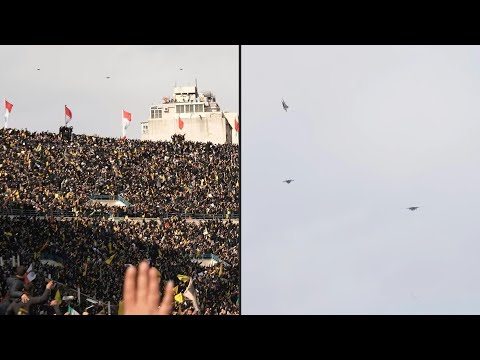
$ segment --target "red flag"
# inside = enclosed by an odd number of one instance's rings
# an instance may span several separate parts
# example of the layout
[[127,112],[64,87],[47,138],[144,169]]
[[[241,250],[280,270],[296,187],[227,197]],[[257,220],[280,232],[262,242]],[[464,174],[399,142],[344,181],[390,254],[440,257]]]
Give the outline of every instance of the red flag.
[[8,116],[11,111],[12,111],[13,105],[14,104],[12,104],[5,99],[5,105],[6,111],[5,116]]
[[180,117],[179,115],[178,122],[179,129],[183,129],[184,123]]
[[127,112],[128,111],[123,110],[123,118],[129,121],[131,121],[131,113]]
[[236,132],[239,132],[239,123],[235,117],[235,128]]
[[65,105],[65,116],[69,119],[67,120],[71,120],[72,118],[72,113],[70,109]]
[[122,110],[122,140],[125,140],[126,138],[126,131],[129,126],[131,122],[131,113],[124,110]]
[[6,99],[4,99],[5,105],[5,110],[6,108],[5,115],[5,123],[4,128],[6,129],[7,127],[8,119],[11,111],[13,107],[13,104],[9,103]]

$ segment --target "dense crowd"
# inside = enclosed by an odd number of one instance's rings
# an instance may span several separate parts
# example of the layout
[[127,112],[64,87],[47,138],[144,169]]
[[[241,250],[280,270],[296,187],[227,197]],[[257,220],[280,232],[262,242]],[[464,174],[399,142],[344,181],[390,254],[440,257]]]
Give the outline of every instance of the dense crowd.
[[[201,314],[239,314],[239,224],[231,221],[219,221],[191,222],[176,218],[154,221],[142,221],[126,220],[120,222],[105,218],[76,218],[68,219],[12,217],[0,217],[0,253],[4,259],[3,276],[0,282],[0,290],[3,295],[7,290],[5,279],[15,271],[7,261],[13,256],[19,255],[22,263],[28,265],[33,263],[37,277],[34,281],[38,293],[42,293],[46,283],[45,279],[50,278],[66,287],[61,290],[62,295],[76,295],[75,289],[80,289],[82,305],[76,307],[81,310],[92,304],[85,300],[89,297],[105,304],[110,300],[114,313],[121,299],[124,271],[129,264],[137,264],[145,258],[160,271],[163,287],[168,280],[174,280],[179,294],[185,290],[189,282],[180,281],[178,274],[192,277],[197,294]],[[216,266],[206,267],[195,261],[204,254],[215,254],[221,260]],[[191,309],[191,302],[176,302],[176,312]],[[48,265],[44,259],[53,258],[58,266]],[[48,312],[47,305],[37,307],[37,312]]]
[[47,215],[53,210],[71,211],[78,215],[89,216],[93,211],[106,212],[105,207],[90,203],[90,194],[122,195],[131,205],[122,211],[122,215],[145,217],[157,217],[167,213],[186,214],[220,214],[228,216],[239,213],[239,168],[238,145],[205,143],[185,141],[179,136],[168,142],[158,142],[109,138],[74,134],[72,139],[68,140],[57,134],[45,132],[38,133],[14,129],[0,129],[0,208],[36,210]]
[[[175,280],[175,294],[186,292],[190,283],[194,285],[198,303],[195,312],[190,300],[176,298],[174,313],[239,314],[239,224],[228,219],[239,213],[239,168],[238,145],[189,142],[177,134],[168,142],[158,142],[104,138],[95,136],[75,135],[68,139],[58,134],[14,129],[0,129],[0,255],[3,261],[0,271],[0,303],[9,301],[12,275],[18,270],[10,259],[19,256],[23,265],[32,265],[37,278],[23,290],[31,294],[43,294],[49,278],[55,281],[55,288],[48,290],[49,301],[32,307],[33,313],[52,313],[53,309],[49,304],[55,294],[58,301],[66,295],[66,300],[61,304],[63,313],[68,305],[74,305],[80,313],[85,309],[90,313],[106,313],[105,304],[110,302],[112,313],[117,313],[122,294],[122,285],[126,268],[146,259],[161,272],[161,290],[168,280]],[[126,207],[108,206],[92,200],[92,195],[120,197],[128,202]],[[214,215],[228,220],[194,221],[188,220],[190,214]],[[38,216],[4,216],[13,210],[35,210]],[[207,266],[208,261],[200,262],[206,253],[213,255],[216,261]],[[73,217],[54,217],[60,211],[71,213]],[[80,289],[80,305],[76,293]]]

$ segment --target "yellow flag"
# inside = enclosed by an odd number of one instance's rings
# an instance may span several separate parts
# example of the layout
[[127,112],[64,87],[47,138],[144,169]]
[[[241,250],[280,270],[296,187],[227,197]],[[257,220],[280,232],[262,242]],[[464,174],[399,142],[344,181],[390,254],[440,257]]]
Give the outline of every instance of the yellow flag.
[[124,313],[124,304],[123,300],[119,302],[118,311],[118,315],[123,315]]
[[188,282],[190,278],[188,276],[179,274],[177,276],[179,280],[184,282]]
[[180,292],[180,294],[175,295],[174,299],[175,299],[176,302],[183,303],[183,296]]
[[62,301],[61,294],[60,295],[60,291],[58,288],[55,296],[55,300],[56,300],[58,305],[61,305]]
[[178,284],[175,288],[174,286],[173,292],[174,290],[174,295],[177,295],[178,293]]
[[114,253],[112,256],[111,256],[105,261],[107,265],[110,265],[115,255]]

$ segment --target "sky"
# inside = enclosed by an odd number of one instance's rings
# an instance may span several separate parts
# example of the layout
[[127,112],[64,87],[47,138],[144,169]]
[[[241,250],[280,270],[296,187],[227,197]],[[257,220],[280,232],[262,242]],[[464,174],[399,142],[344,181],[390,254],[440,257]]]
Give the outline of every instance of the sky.
[[[242,66],[241,208],[242,314],[480,314],[480,220],[480,167],[480,46],[242,46]],[[288,112],[284,111],[281,104],[282,97],[289,106]],[[406,210],[411,206],[420,206],[416,212]],[[286,179],[295,179],[291,184],[282,183]]]
[[64,105],[68,106],[74,116],[68,126],[73,126],[73,133],[114,137],[121,137],[122,109],[132,113],[132,121],[127,133],[128,138],[140,139],[140,122],[148,120],[150,105],[162,102],[162,96],[172,96],[174,85],[194,85],[196,77],[199,91],[210,90],[215,94],[222,111],[239,112],[239,46],[141,46],[137,45],[129,46],[76,45],[70,46],[31,46],[27,45],[9,46],[2,45],[0,49],[0,95],[14,105],[7,127],[27,129],[33,131],[49,131],[58,133],[59,127],[64,125]]

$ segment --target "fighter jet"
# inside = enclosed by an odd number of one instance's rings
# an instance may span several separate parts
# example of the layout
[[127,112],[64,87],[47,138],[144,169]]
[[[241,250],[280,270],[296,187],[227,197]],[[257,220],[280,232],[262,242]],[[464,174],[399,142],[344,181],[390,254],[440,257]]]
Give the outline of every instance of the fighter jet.
[[410,208],[406,208],[409,210],[414,211],[420,207],[408,207]]
[[294,181],[293,179],[290,179],[282,181],[286,183],[289,184]]
[[106,76],[106,79],[110,79],[110,76]]
[[282,105],[285,111],[287,112],[288,107],[284,100],[282,98]]

